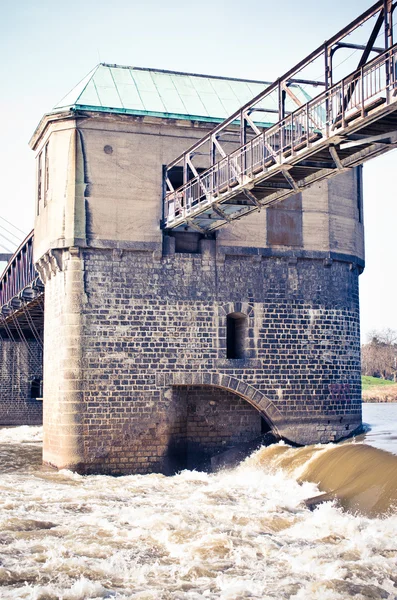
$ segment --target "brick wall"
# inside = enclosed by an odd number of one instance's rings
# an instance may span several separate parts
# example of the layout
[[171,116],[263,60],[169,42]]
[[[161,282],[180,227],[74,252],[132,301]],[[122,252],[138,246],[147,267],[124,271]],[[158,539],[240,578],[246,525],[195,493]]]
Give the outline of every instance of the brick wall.
[[175,390],[175,401],[180,403],[183,417],[181,430],[180,447],[176,444],[176,457],[181,462],[176,467],[195,468],[202,466],[207,466],[209,457],[216,453],[227,449],[239,443],[251,441],[261,435],[263,428],[261,416],[259,412],[245,400],[234,393],[222,389],[199,385],[182,387]]
[[[361,424],[358,270],[349,257],[333,257],[303,253],[290,257],[258,248],[217,251],[215,242],[203,241],[200,254],[170,254],[162,257],[158,252],[87,249],[74,252],[73,262],[65,254],[58,273],[50,275],[46,287],[46,373],[45,377],[46,433],[44,460],[60,467],[70,466],[81,472],[129,473],[170,472],[175,461],[175,447],[179,447],[183,463],[184,440],[206,452],[233,441],[256,437],[261,423],[250,404],[260,411],[275,432],[298,444],[342,439]],[[246,356],[242,359],[226,359],[226,316],[234,312],[247,314]],[[220,430],[210,429],[200,410],[209,410],[222,399]],[[69,341],[62,340],[66,350],[59,347],[62,331]],[[230,391],[234,396],[219,393],[219,387]]]
[[33,379],[42,380],[42,352],[36,341],[26,343],[7,340],[0,340],[0,425],[42,425],[42,400],[31,399],[31,386]]

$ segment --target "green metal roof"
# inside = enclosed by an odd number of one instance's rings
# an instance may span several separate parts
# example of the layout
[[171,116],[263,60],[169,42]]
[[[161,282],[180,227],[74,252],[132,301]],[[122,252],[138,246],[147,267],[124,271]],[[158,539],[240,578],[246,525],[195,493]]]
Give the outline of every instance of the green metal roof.
[[[138,115],[148,115],[171,118],[216,122],[224,120],[262,91],[270,82],[257,81],[166,71],[153,69],[105,64],[100,63],[54,107],[53,112],[69,109],[124,113]],[[272,124],[276,119],[273,113],[256,113],[255,122]],[[304,103],[309,99],[300,87],[294,85],[294,92]],[[264,108],[277,109],[277,103],[270,98]],[[287,105],[287,110],[297,109],[295,104]]]

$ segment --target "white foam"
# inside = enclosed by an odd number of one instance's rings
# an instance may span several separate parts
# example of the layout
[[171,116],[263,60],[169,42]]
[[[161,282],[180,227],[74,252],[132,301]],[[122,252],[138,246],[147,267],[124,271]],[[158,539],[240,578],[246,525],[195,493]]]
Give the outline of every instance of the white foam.
[[[81,477],[70,472],[41,472],[39,461],[34,471],[15,470],[0,477],[0,538],[2,553],[0,570],[1,598],[56,599],[109,598],[143,600],[187,600],[210,599],[239,600],[243,598],[313,600],[346,600],[351,590],[366,589],[376,598],[377,591],[396,596],[394,582],[397,551],[397,515],[381,519],[369,519],[344,513],[332,503],[322,504],[311,513],[304,505],[303,500],[319,492],[314,484],[297,482],[295,477],[279,468],[268,472],[250,459],[235,469],[210,475],[187,470],[171,478],[159,475],[122,477],[92,476]],[[37,440],[37,427],[31,433],[15,429],[7,442],[7,451],[18,454],[21,440]]]

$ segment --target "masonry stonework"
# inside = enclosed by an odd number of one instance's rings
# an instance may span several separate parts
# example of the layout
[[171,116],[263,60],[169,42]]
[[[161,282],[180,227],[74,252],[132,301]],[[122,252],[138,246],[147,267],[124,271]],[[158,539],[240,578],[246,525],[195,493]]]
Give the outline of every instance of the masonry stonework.
[[36,341],[21,342],[2,339],[0,343],[0,425],[5,426],[10,425],[42,425],[42,401],[32,397],[32,383],[34,393],[37,389],[43,377],[42,370],[43,358],[41,349]]
[[[35,230],[35,262],[45,285],[44,368],[44,461],[60,468],[68,467],[82,473],[171,473],[179,468],[195,466],[219,450],[258,437],[264,426],[293,443],[304,444],[340,440],[361,426],[358,276],[363,268],[363,227],[358,169],[347,171],[271,208],[265,208],[219,230],[212,240],[190,232],[165,232],[161,231],[162,202],[162,167],[208,130],[206,123],[85,112],[45,117],[31,143],[40,155],[44,146],[49,150],[49,186],[46,202],[38,203]],[[228,314],[244,320],[241,358],[228,358]]]
[[[101,250],[80,250],[78,258],[65,255],[61,269],[49,278],[46,288],[46,313],[59,324],[58,334],[45,339],[45,347],[49,349],[46,370],[53,374],[46,383],[63,381],[61,385],[46,388],[52,400],[45,407],[47,423],[46,438],[47,460],[56,465],[62,450],[62,466],[72,466],[82,472],[104,472],[119,473],[161,471],[170,472],[177,463],[175,449],[195,445],[205,454],[259,436],[261,429],[261,414],[275,433],[295,443],[329,442],[347,436],[361,424],[361,406],[358,289],[358,271],[345,261],[269,256],[240,250],[240,255],[216,254],[216,241],[203,241],[201,254],[174,254],[155,258],[152,252]],[[226,359],[226,316],[236,312],[248,315],[245,359]],[[75,312],[65,309],[65,283],[70,277],[74,281],[72,294],[76,294]],[[208,429],[208,419],[215,410],[222,392],[222,409],[218,408],[216,430]],[[207,423],[207,431],[197,420]]]

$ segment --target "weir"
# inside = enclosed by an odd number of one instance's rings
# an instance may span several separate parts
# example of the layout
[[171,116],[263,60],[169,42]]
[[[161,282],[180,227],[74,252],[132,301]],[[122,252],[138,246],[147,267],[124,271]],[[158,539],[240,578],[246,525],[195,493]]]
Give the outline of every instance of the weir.
[[[44,462],[83,473],[165,473],[209,463],[212,456],[238,444],[252,444],[265,430],[298,444],[336,441],[354,433],[361,427],[361,389],[358,278],[364,267],[364,245],[361,162],[394,147],[396,140],[396,50],[392,38],[392,18],[395,2],[379,2],[273,85],[264,82],[100,64],[41,120],[30,142],[37,161],[36,215],[34,232],[7,269],[0,288],[3,297],[1,332],[11,330],[11,343],[29,343],[24,323],[44,349],[43,398]],[[336,51],[353,50],[361,53],[359,64],[337,84],[332,60]],[[325,79],[297,77],[317,59],[326,60]],[[372,23],[367,41],[346,42],[345,37]],[[323,87],[320,96],[309,99],[306,86]],[[383,26],[386,37],[381,47],[376,39]]]

